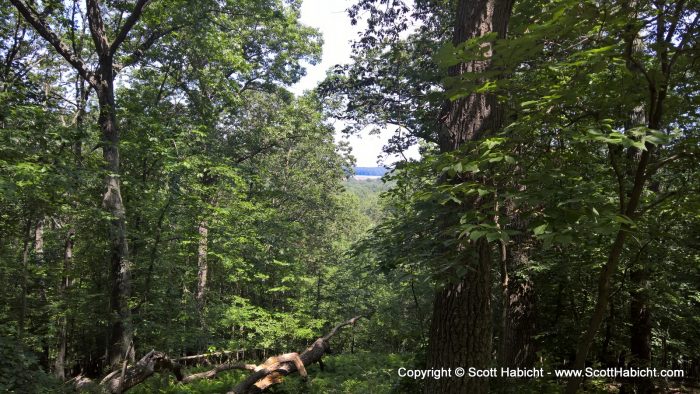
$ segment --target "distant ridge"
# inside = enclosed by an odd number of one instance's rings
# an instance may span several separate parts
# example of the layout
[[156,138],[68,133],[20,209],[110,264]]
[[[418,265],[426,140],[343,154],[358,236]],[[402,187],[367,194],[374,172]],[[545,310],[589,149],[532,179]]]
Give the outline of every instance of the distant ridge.
[[363,176],[380,177],[384,175],[388,170],[383,167],[353,167],[354,172],[356,176]]

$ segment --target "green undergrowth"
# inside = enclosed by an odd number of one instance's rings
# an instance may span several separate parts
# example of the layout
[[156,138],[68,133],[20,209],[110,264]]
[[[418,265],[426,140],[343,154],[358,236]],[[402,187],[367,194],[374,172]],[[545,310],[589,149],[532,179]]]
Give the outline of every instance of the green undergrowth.
[[[324,370],[321,372],[319,365],[315,364],[307,368],[308,379],[305,383],[297,373],[285,378],[284,382],[273,387],[269,392],[290,394],[295,393],[346,393],[350,394],[359,393],[375,394],[390,393],[406,393],[417,392],[418,388],[411,385],[415,382],[399,378],[397,372],[400,367],[411,367],[413,363],[412,355],[363,353],[343,354],[324,357]],[[172,374],[162,375],[157,374],[129,392],[138,394],[143,393],[165,393],[169,394],[200,393],[224,393],[230,390],[248,374],[243,371],[232,371],[219,374],[215,379],[197,381],[189,384],[181,384],[176,382]],[[206,370],[206,368],[189,369],[190,373]]]
[[62,393],[63,389],[60,382],[48,374],[42,371],[38,360],[34,354],[28,350],[10,335],[9,330],[5,327],[0,330],[0,374],[0,393],[36,394],[43,393]]

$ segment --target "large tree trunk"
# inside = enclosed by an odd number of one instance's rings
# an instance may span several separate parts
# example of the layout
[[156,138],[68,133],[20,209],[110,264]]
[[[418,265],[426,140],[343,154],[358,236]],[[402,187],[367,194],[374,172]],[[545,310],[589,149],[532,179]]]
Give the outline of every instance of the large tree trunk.
[[[440,131],[439,140],[440,152],[447,152],[456,150],[465,142],[481,139],[489,133],[493,133],[500,128],[502,119],[502,106],[498,103],[496,95],[490,94],[471,93],[466,97],[447,102],[440,121],[443,125]],[[458,4],[456,23],[453,40],[455,46],[468,40],[495,32],[501,38],[505,37],[512,6],[512,0],[460,0]],[[449,68],[449,76],[456,76],[466,73],[477,73],[487,71],[491,63],[491,48],[484,53],[485,60],[470,61]]]
[[[491,304],[490,245],[483,239],[477,243],[478,256],[475,260],[475,265],[469,267],[468,273],[457,283],[447,285],[435,295],[429,343],[427,367],[434,369],[463,367],[463,368],[474,367],[485,370],[490,365],[492,332],[491,325]],[[483,378],[470,378],[466,376],[435,380],[426,386],[426,391],[432,393],[480,393],[488,391],[488,380]]]
[[[490,365],[492,333],[491,326],[491,256],[489,244],[483,239],[470,245],[461,245],[466,250],[459,253],[463,256],[466,274],[454,282],[449,283],[436,293],[429,342],[427,368],[472,367],[487,369]],[[464,142],[477,140],[497,130],[501,125],[502,111],[494,95],[475,94],[447,103],[441,121],[444,126],[440,131],[439,142],[441,152],[448,152],[459,148]],[[505,36],[512,5],[512,0],[459,0],[453,44],[457,45],[472,38],[495,32],[501,37]],[[488,380],[464,377],[434,380],[425,390],[432,393],[482,393],[488,391]],[[489,60],[465,62],[450,69],[450,75],[454,76],[469,72],[484,72],[491,65]],[[454,217],[447,217],[442,221],[448,225],[454,222]],[[458,216],[463,207],[456,207],[457,212],[452,212],[447,216]],[[489,49],[485,55],[488,60],[491,54]]]
[[109,239],[111,245],[109,275],[111,286],[110,306],[111,330],[108,352],[108,362],[113,365],[119,363],[124,356],[133,359],[133,352],[129,352],[133,339],[133,330],[131,324],[131,312],[129,306],[129,299],[131,295],[131,264],[129,260],[129,253],[126,230],[126,213],[122,198],[119,178],[120,172],[120,163],[119,146],[120,136],[117,126],[114,93],[112,58],[101,59],[100,76],[100,84],[97,90],[99,102],[99,123],[102,134],[103,152],[107,174],[105,178],[105,192],[102,204],[104,209],[110,214],[109,233]]
[[[85,0],[86,12],[89,28],[98,60],[97,70],[93,71],[88,68],[75,47],[71,50],[53,30],[40,13],[35,8],[36,4],[31,4],[24,0],[10,0],[21,15],[79,74],[97,93],[99,104],[99,124],[102,136],[102,148],[106,171],[103,207],[110,215],[109,233],[110,249],[109,278],[111,287],[109,315],[111,326],[107,351],[108,363],[117,364],[125,356],[133,360],[133,329],[131,325],[131,312],[129,308],[129,299],[131,295],[131,267],[126,232],[126,215],[120,188],[119,132],[117,126],[114,88],[115,68],[113,62],[114,55],[127,38],[132,28],[137,24],[150,0],[137,0],[129,14],[120,25],[112,41],[109,40],[102,15],[103,7],[98,0]],[[144,51],[156,42],[158,37],[147,41],[131,55],[131,64],[140,59]]]

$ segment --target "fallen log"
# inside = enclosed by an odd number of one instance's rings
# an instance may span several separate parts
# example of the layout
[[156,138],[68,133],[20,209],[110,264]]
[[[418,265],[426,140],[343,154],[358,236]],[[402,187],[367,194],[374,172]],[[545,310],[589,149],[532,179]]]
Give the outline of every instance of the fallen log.
[[157,372],[172,372],[180,383],[189,383],[202,379],[212,379],[222,372],[235,369],[246,370],[253,372],[247,378],[236,386],[229,394],[237,394],[260,393],[273,385],[281,382],[283,377],[297,371],[305,379],[307,375],[305,367],[317,362],[321,364],[321,359],[330,349],[329,341],[342,328],[349,325],[353,325],[363,316],[357,316],[336,326],[326,335],[317,339],[300,355],[296,353],[289,353],[268,358],[264,363],[258,365],[235,362],[227,362],[219,365],[208,371],[184,375],[182,365],[178,361],[185,361],[206,358],[211,355],[190,356],[174,360],[170,359],[165,353],[152,350],[133,365],[112,372],[104,377],[98,385],[91,380],[82,376],[78,376],[70,381],[78,391],[100,389],[110,393],[122,393],[143,382]]
[[163,352],[152,350],[138,361],[136,364],[125,369],[123,373],[114,372],[106,376],[99,384],[110,393],[121,393],[141,383],[156,372],[169,371],[175,375],[177,380],[182,380],[183,376],[181,368],[179,364],[171,359]]
[[198,373],[191,374],[184,377],[181,381],[183,383],[190,383],[197,380],[206,379],[211,379],[217,376],[218,373],[230,370],[237,369],[254,371],[257,366],[253,364],[235,363],[227,363],[221,364],[210,370]]
[[175,376],[177,381],[184,383],[189,383],[203,379],[210,379],[215,377],[222,372],[235,369],[254,371],[257,365],[251,364],[228,362],[217,366],[210,370],[202,372],[184,375],[182,371],[182,366],[178,363],[168,358],[164,353],[153,350],[138,361],[136,364],[125,369],[123,373],[118,370],[112,372],[104,377],[98,385],[89,379],[82,376],[72,379],[74,387],[79,391],[88,390],[94,391],[96,386],[105,391],[111,393],[122,393],[143,382],[157,372],[172,372]]
[[322,358],[330,349],[329,340],[342,328],[349,325],[353,325],[363,316],[357,316],[336,326],[326,335],[319,338],[299,356],[295,357],[296,353],[292,353],[270,358],[264,363],[257,367],[255,372],[254,372],[227,394],[245,394],[260,393],[273,385],[281,382],[283,377],[297,371],[305,378],[306,376],[305,366],[308,366],[316,362],[320,362]]
[[228,362],[240,360],[245,352],[242,350],[225,351],[223,350],[214,352],[196,355],[185,356],[175,359],[180,365],[190,367],[190,366],[205,365],[214,365],[223,364]]

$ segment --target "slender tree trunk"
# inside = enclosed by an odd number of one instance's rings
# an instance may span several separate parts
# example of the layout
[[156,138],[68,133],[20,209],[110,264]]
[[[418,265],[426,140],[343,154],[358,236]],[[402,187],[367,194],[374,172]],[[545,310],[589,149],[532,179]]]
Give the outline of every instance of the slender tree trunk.
[[42,303],[46,303],[46,296],[45,281],[43,277],[44,261],[44,218],[38,220],[35,227],[34,240],[34,251],[36,267],[38,271],[37,280],[40,299]]
[[[646,259],[640,255],[640,265],[636,265],[631,272],[630,277],[631,283],[630,300],[630,315],[631,319],[630,336],[631,366],[637,368],[645,368],[651,366],[651,345],[652,323],[651,314],[649,306],[650,280],[650,273]],[[637,394],[648,394],[654,389],[650,378],[639,378],[634,381]]]
[[503,286],[504,294],[503,317],[499,358],[499,367],[526,368],[534,366],[536,351],[533,339],[536,321],[535,296],[533,283],[526,270],[530,263],[528,245],[525,240],[525,235],[513,236],[512,244],[505,248],[505,259],[503,263],[505,267]]
[[[75,229],[71,227],[67,232],[64,247],[62,278],[59,284],[59,299],[61,303],[58,324],[58,342],[56,350],[56,358],[54,364],[54,376],[60,380],[65,380],[65,376],[68,341],[68,322],[69,300],[68,292],[73,283],[70,271],[72,270]],[[75,136],[73,144],[73,152],[75,156],[75,163],[78,167],[82,167],[82,139],[85,131],[84,126],[85,110],[87,98],[86,91],[85,82],[78,73],[75,82],[75,101],[76,105],[75,126]],[[73,50],[77,53],[78,45],[73,32],[72,43]],[[76,3],[72,8],[72,19],[75,25],[75,19]],[[72,208],[77,208],[75,203]],[[70,224],[71,219],[67,220]]]
[[138,310],[141,311],[140,307],[146,303],[148,299],[154,274],[155,263],[158,257],[159,249],[161,241],[163,224],[165,217],[172,202],[173,197],[172,193],[168,195],[168,199],[165,205],[162,209],[159,215],[154,240],[153,245],[150,252],[149,263],[143,290],[142,297]]
[[321,268],[317,266],[316,269],[317,280],[316,287],[316,294],[315,307],[313,313],[314,318],[318,318],[320,314],[321,310],[322,288],[322,273]]
[[[641,247],[632,262],[630,277],[630,318],[631,322],[630,331],[630,345],[631,367],[644,368],[651,366],[651,350],[652,318],[650,308],[650,284],[651,268],[645,251],[651,240]],[[653,389],[652,380],[648,377],[641,377],[633,380],[636,394],[644,394],[651,393]],[[630,128],[645,124],[647,120],[643,106],[637,106],[631,115],[628,127]],[[638,159],[640,153],[638,149],[630,147],[627,154],[630,159]],[[650,190],[655,193],[659,193],[659,184],[654,182],[649,185]],[[634,174],[628,174],[629,178]]]
[[[632,230],[629,224],[623,223],[618,231],[614,241],[610,248],[607,262],[602,268],[599,275],[597,301],[587,329],[578,346],[574,369],[580,370],[584,368],[588,353],[604,317],[610,295],[611,282],[620,260],[628,233]],[[633,186],[623,214],[633,220],[637,218],[637,210],[648,176],[647,172],[650,158],[656,148],[652,145],[647,143],[646,148],[641,155],[635,169]],[[660,121],[663,96],[654,103],[656,109],[660,112],[652,114],[649,127],[658,130]],[[584,377],[575,377],[570,380],[567,386],[566,394],[575,394]]]
[[47,372],[49,368],[49,357],[48,332],[46,322],[48,318],[48,307],[46,285],[45,275],[44,242],[44,218],[40,218],[37,222],[35,227],[34,252],[35,263],[37,272],[36,283],[38,291],[39,299],[38,309],[39,313],[39,318],[36,324],[36,334],[40,337],[41,347],[41,353],[39,359],[39,363]]
[[666,331],[661,338],[662,342],[661,368],[667,369],[668,368],[668,364],[669,354],[668,349],[667,336],[668,332]]
[[67,233],[64,248],[63,273],[59,287],[59,295],[62,305],[62,309],[58,324],[58,344],[54,366],[54,373],[56,377],[61,380],[65,380],[65,375],[68,333],[67,326],[68,319],[67,315],[68,311],[68,299],[67,292],[72,283],[69,274],[72,265],[75,230],[72,227]]
[[198,274],[196,294],[195,296],[197,304],[197,308],[200,315],[202,315],[205,302],[205,298],[207,285],[208,267],[208,261],[207,257],[208,251],[208,223],[206,220],[202,220],[198,226],[199,241],[197,257],[198,267]]
[[24,234],[24,238],[22,256],[21,281],[21,289],[20,308],[18,320],[18,337],[21,341],[24,336],[25,326],[26,322],[27,308],[28,282],[29,258],[30,242],[32,221],[28,218]]
[[601,363],[604,367],[613,367],[617,365],[616,356],[610,348],[610,345],[613,339],[615,328],[616,312],[614,300],[615,299],[611,298],[608,307],[609,312],[608,317],[605,322],[605,335],[603,341],[599,359]]
[[[616,237],[610,249],[607,262],[602,268],[599,277],[597,302],[587,329],[577,348],[577,354],[574,369],[582,370],[585,365],[587,356],[603,318],[610,294],[611,282],[623,251],[627,235],[632,229],[627,223],[621,225]],[[649,98],[645,104],[648,127],[653,130],[661,130],[665,101],[672,64],[668,60],[668,43],[663,40],[663,35],[656,35],[656,56],[660,63],[660,72],[665,77],[658,81],[648,80]],[[634,162],[634,170],[630,172],[632,180],[632,186],[628,193],[620,193],[620,213],[634,220],[638,217],[637,209],[648,180],[652,174],[648,173],[650,164],[655,151],[655,146],[646,142],[645,149]],[[639,64],[633,61],[639,42],[636,42],[638,32],[629,31],[627,41],[627,66],[631,72],[640,74],[643,70]],[[583,377],[575,377],[569,380],[566,390],[566,394],[574,394],[582,381]],[[627,26],[636,26],[633,22]],[[668,11],[661,9],[661,13]],[[635,3],[631,2],[628,6]]]
[[[472,367],[487,369],[490,365],[492,333],[491,326],[491,256],[490,247],[486,240],[482,239],[469,245],[462,245],[463,251],[457,252],[463,256],[466,274],[439,290],[435,296],[428,352],[427,367],[437,369],[443,368]],[[501,123],[502,111],[494,95],[475,94],[447,103],[440,121],[445,126],[440,130],[439,143],[441,152],[448,152],[459,148],[464,142],[477,140],[498,129]],[[469,39],[496,31],[501,38],[505,36],[512,5],[512,0],[459,0],[457,7],[457,15],[453,43],[457,45]],[[469,378],[465,376],[430,381],[425,390],[430,393],[488,393],[488,380],[483,378]],[[469,72],[482,72],[488,69],[490,60],[463,63],[450,69],[450,75],[454,76]],[[444,218],[444,223],[449,225],[464,207],[455,207],[458,211],[452,212]],[[487,59],[492,54],[488,50]]]

